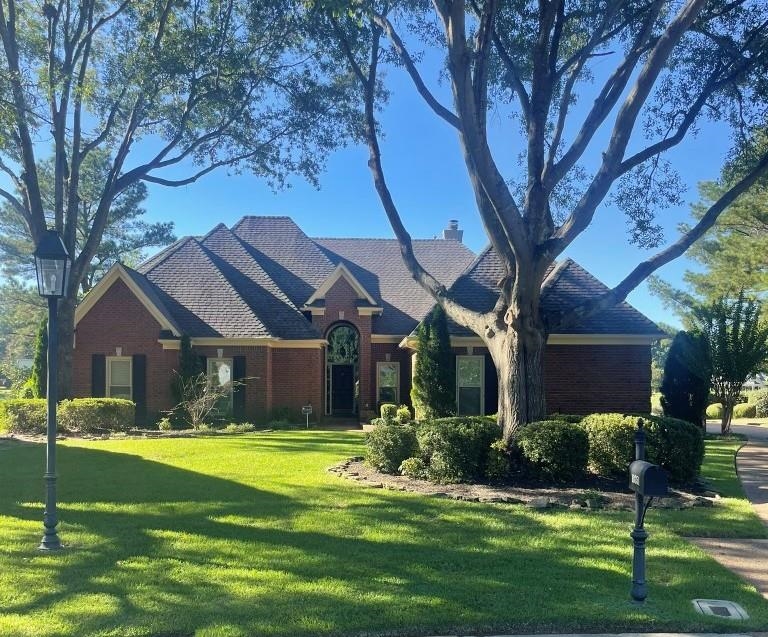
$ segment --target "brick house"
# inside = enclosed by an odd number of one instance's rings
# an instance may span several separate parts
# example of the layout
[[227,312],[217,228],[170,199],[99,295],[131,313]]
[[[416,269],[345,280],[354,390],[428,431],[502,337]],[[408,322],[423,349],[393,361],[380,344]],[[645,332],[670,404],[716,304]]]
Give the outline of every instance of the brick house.
[[[381,402],[409,403],[414,330],[434,302],[408,275],[395,240],[309,238],[290,218],[247,216],[230,229],[220,224],[202,238],[184,237],[134,269],[116,264],[77,307],[72,392],[77,396],[129,397],[137,403],[137,421],[152,422],[173,405],[171,378],[178,365],[181,335],[188,335],[211,381],[231,388],[224,408],[235,418],[262,423],[277,413],[297,415],[303,405],[313,404],[313,417],[342,416],[370,418]],[[650,346],[662,332],[649,320],[625,302],[564,334],[550,334],[546,354],[546,397],[550,411],[581,413],[599,410],[648,411],[650,395]],[[499,277],[499,262],[489,248],[476,257],[461,241],[461,232],[453,221],[440,239],[414,241],[414,252],[428,271],[473,309],[484,310],[493,305],[493,284]],[[456,356],[459,413],[495,413],[497,396],[495,369],[479,337],[452,324],[451,336]],[[557,311],[606,289],[602,284],[570,259],[551,269],[541,298],[544,311]]]

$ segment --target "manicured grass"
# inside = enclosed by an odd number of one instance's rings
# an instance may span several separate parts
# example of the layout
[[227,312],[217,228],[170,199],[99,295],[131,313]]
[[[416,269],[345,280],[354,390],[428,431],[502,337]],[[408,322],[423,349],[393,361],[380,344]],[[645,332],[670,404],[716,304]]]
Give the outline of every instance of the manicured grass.
[[[660,522],[660,514],[650,513],[648,555],[649,600],[643,606],[629,602],[632,513],[534,512],[522,506],[468,503],[368,488],[325,472],[330,464],[361,451],[362,436],[344,432],[274,432],[235,437],[107,441],[65,441],[59,449],[62,554],[39,554],[36,549],[41,529],[43,445],[0,440],[0,635],[271,635],[402,635],[511,632],[680,630],[714,632],[755,630],[768,624],[768,601]],[[727,620],[697,616],[689,600],[698,597],[730,599],[744,605],[752,619],[736,627]],[[663,513],[671,518],[706,514],[708,510]]]

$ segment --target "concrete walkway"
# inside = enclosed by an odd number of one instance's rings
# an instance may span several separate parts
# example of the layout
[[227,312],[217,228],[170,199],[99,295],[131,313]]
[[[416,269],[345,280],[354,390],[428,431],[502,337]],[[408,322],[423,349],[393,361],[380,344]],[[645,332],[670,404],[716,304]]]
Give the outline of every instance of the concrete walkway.
[[[737,472],[747,498],[762,521],[768,528],[768,427],[744,425],[732,425],[732,432],[748,436],[748,443],[739,450],[736,460]],[[741,539],[689,538],[692,542],[704,550],[720,563],[754,585],[763,596],[768,600],[768,539]],[[712,433],[719,433],[719,423],[710,422],[707,429]]]

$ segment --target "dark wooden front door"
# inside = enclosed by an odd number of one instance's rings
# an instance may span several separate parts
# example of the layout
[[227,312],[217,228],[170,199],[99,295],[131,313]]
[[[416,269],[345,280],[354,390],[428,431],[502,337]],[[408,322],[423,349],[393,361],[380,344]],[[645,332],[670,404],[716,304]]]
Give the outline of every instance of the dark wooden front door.
[[337,415],[351,415],[354,411],[354,369],[353,365],[343,364],[333,364],[331,367],[332,405],[331,403],[332,414]]

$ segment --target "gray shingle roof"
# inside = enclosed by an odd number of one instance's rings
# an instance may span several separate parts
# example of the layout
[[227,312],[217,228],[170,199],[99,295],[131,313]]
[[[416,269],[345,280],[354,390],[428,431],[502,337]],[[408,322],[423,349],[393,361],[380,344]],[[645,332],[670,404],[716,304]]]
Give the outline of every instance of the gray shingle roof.
[[[313,241],[322,248],[327,258],[335,264],[342,262],[383,308],[382,315],[373,317],[373,333],[391,335],[407,335],[433,306],[434,300],[412,278],[403,263],[398,242],[394,239],[317,238]],[[448,288],[474,259],[474,254],[462,243],[452,240],[415,240],[413,244],[415,255],[426,270]]]
[[[545,316],[563,312],[600,295],[609,289],[605,285],[569,257],[548,270],[542,292],[541,307]],[[502,277],[503,269],[500,261],[494,250],[488,246],[478,257],[472,265],[455,283],[452,290],[460,303],[476,311],[486,312],[492,309],[497,298],[496,282]],[[661,335],[662,331],[649,319],[629,304],[625,302],[588,318],[578,325],[566,329],[563,333],[574,334]],[[452,323],[450,332],[456,335],[470,335],[469,331]]]

